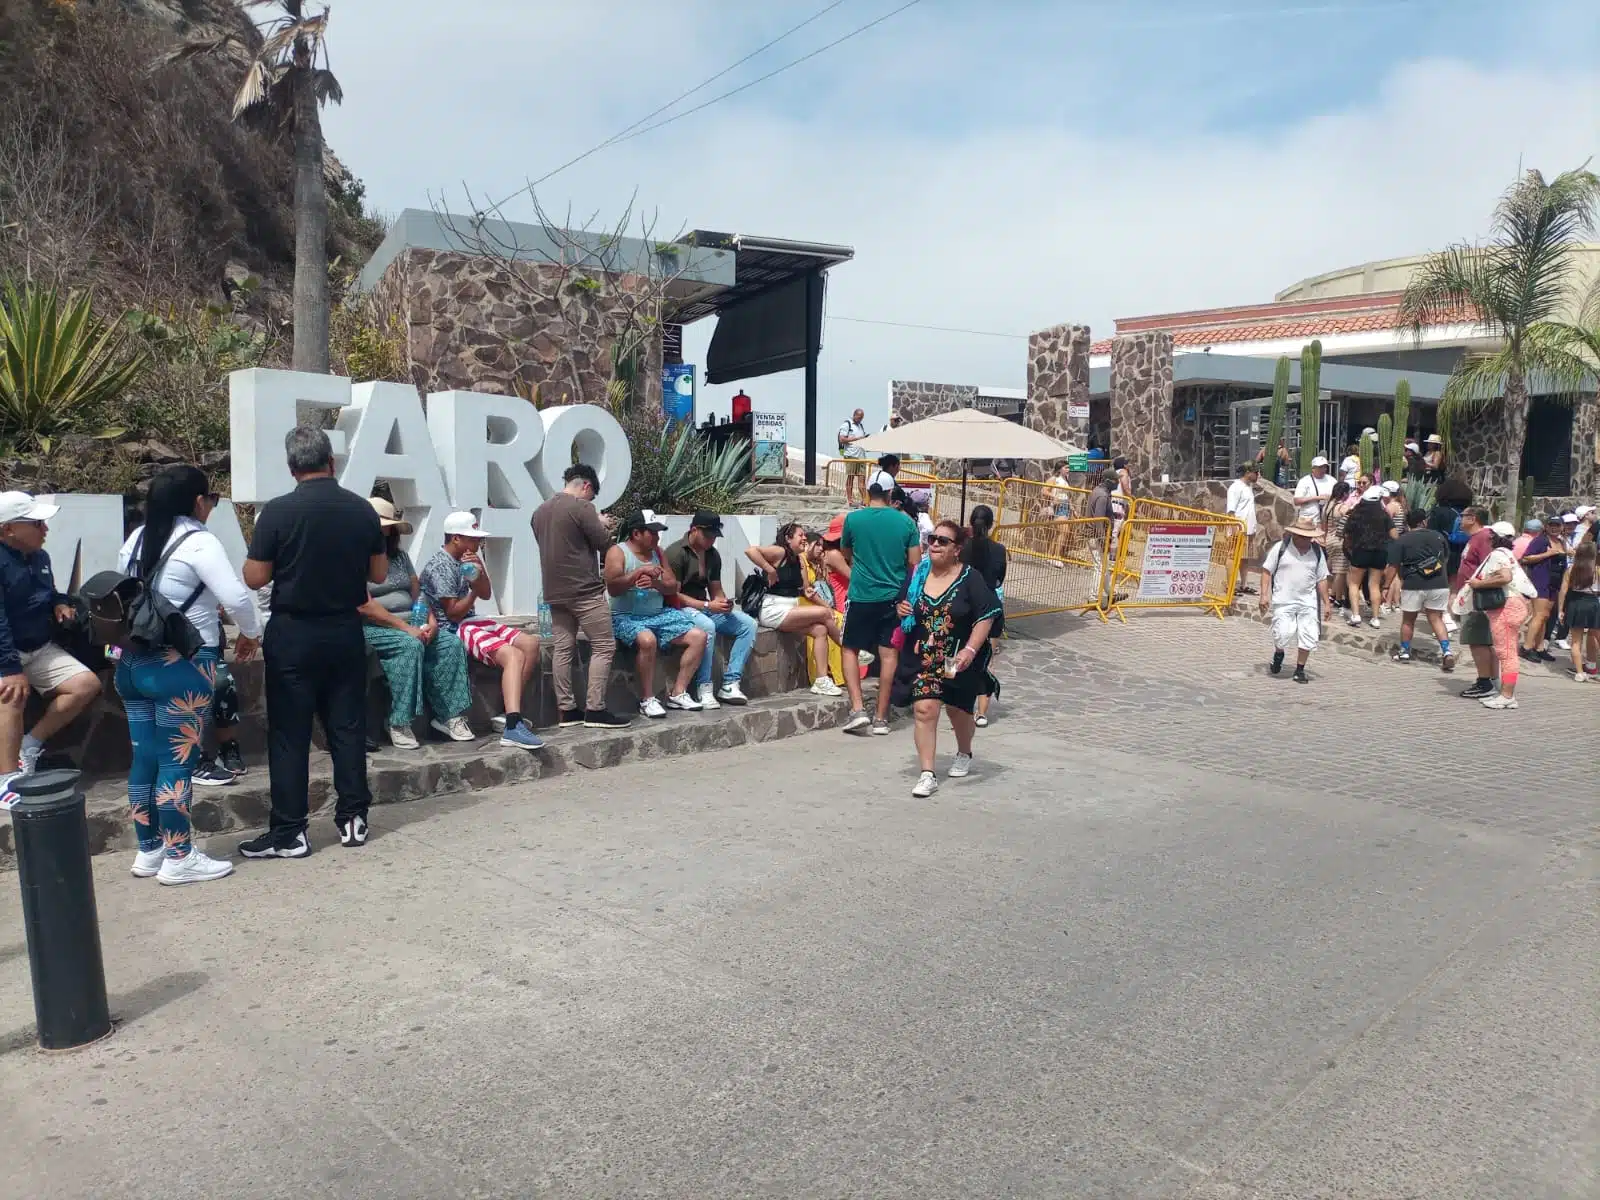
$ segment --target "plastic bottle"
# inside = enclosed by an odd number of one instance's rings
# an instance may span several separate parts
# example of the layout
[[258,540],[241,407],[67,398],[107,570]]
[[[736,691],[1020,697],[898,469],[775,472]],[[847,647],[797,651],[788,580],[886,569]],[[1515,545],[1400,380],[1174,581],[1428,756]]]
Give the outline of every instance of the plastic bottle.
[[538,627],[541,640],[547,641],[552,637],[553,629],[551,610],[550,605],[541,599],[538,608]]
[[421,628],[427,625],[431,610],[427,602],[419,597],[412,605],[411,614],[411,623],[415,626]]
[[476,579],[479,573],[479,569],[477,564],[470,562],[462,564],[462,577],[466,582],[470,583]]

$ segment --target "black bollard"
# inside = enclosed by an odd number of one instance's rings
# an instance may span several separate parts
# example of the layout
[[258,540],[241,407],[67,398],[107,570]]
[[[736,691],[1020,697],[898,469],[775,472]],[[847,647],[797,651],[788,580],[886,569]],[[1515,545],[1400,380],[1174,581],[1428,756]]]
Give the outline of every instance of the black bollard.
[[68,1049],[101,1039],[111,1030],[88,843],[85,796],[78,788],[79,771],[50,769],[12,782],[11,789],[21,797],[11,811],[40,1046],[47,1050]]

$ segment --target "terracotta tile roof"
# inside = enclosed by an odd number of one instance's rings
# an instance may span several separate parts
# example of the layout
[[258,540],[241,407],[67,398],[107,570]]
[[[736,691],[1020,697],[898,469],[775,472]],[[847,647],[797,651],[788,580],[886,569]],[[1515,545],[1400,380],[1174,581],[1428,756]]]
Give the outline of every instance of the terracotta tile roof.
[[[1321,313],[1305,302],[1216,309],[1164,316],[1119,319],[1116,323],[1119,334],[1165,329],[1172,334],[1175,347],[1209,346],[1228,343],[1329,336],[1335,334],[1397,330],[1406,328],[1399,315],[1399,292],[1341,299],[1327,301]],[[1464,305],[1453,314],[1450,323],[1473,321],[1475,312]],[[1113,339],[1103,339],[1090,345],[1091,354],[1109,353]]]

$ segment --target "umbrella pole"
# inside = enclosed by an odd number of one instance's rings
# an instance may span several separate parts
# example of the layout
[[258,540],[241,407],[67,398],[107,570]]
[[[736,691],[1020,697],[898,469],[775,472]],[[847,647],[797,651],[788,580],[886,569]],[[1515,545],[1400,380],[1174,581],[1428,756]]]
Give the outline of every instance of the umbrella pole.
[[967,460],[963,459],[963,472],[961,498],[961,525],[965,527],[967,481],[968,477],[968,464]]

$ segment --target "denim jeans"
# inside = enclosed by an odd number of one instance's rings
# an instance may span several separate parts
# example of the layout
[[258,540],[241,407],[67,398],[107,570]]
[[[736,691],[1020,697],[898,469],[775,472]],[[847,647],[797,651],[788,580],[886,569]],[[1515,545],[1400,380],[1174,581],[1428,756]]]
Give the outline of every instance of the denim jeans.
[[708,643],[695,680],[696,687],[712,683],[712,670],[716,635],[721,634],[734,638],[723,674],[724,684],[741,680],[744,667],[754,647],[758,631],[757,622],[737,607],[727,613],[711,613],[696,609],[684,609],[694,620],[695,624],[707,633]]

